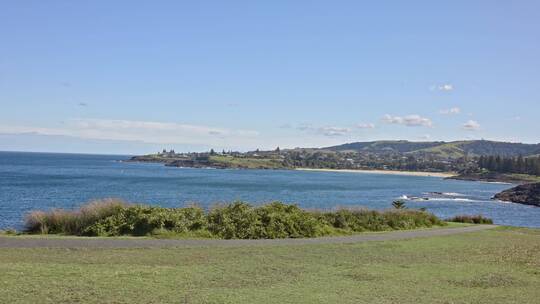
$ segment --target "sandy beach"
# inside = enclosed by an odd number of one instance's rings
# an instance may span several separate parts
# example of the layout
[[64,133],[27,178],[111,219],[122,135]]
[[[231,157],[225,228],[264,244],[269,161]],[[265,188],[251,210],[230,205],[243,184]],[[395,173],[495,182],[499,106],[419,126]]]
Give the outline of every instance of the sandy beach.
[[382,170],[364,170],[342,169],[323,169],[301,168],[296,168],[296,170],[309,171],[333,172],[356,173],[378,174],[397,175],[417,176],[436,177],[451,177],[457,174],[450,172],[428,172],[406,171]]

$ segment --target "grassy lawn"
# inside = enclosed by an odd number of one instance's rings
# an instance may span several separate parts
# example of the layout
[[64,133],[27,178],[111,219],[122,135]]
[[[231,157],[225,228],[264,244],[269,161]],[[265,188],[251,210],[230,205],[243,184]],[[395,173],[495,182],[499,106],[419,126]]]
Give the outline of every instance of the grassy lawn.
[[210,157],[210,161],[214,162],[226,164],[229,168],[248,168],[255,169],[259,168],[274,169],[283,169],[287,167],[283,165],[282,160],[270,158],[248,158],[228,156],[219,155],[215,155]]
[[146,249],[0,249],[0,302],[5,303],[537,303],[540,294],[540,230],[509,228],[498,228],[493,230],[449,236],[399,241],[376,242],[342,245],[264,246],[227,248]]
[[540,182],[540,176],[529,175],[525,174],[507,174],[513,178],[522,180],[526,182],[535,183]]

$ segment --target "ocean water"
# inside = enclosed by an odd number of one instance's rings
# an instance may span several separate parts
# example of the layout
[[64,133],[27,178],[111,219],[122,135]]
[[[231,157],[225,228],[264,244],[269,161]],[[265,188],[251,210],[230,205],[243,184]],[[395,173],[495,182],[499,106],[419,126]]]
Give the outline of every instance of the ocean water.
[[[540,208],[490,200],[494,194],[512,185],[450,180],[434,177],[401,176],[374,174],[276,170],[233,170],[174,168],[156,164],[120,162],[129,156],[0,152],[0,229],[10,227],[21,228],[24,214],[32,210],[48,210],[54,208],[74,208],[94,199],[114,197],[129,201],[171,207],[181,207],[195,202],[205,207],[218,203],[242,200],[257,204],[278,200],[288,203],[295,203],[304,208],[329,209],[342,206],[364,207],[378,209],[390,208],[393,200],[406,197],[408,207],[413,208],[425,207],[431,212],[444,218],[461,214],[480,214],[493,218],[496,224],[531,227],[540,227]],[[427,200],[413,200],[416,196]]]

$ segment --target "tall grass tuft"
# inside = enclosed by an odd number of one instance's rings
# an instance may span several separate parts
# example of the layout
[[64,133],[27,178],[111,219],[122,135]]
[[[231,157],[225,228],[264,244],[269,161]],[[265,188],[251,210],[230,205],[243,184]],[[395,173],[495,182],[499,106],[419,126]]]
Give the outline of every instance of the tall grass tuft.
[[447,221],[452,222],[466,223],[475,224],[493,224],[493,220],[489,218],[485,217],[481,215],[459,215],[453,217],[449,219],[447,219]]
[[89,226],[102,219],[106,218],[115,214],[126,208],[127,204],[120,200],[114,199],[105,199],[91,202],[81,207],[80,209],[71,211],[60,209],[55,209],[49,212],[37,211],[33,211],[28,214],[25,219],[25,231],[30,233],[53,234],[83,235],[85,229]]
[[349,230],[353,232],[374,231],[399,230],[426,227],[431,227],[436,225],[441,226],[446,224],[434,215],[428,212],[408,209],[401,209],[380,211],[364,209],[340,209],[334,212],[321,213],[320,217],[333,227],[338,229]]

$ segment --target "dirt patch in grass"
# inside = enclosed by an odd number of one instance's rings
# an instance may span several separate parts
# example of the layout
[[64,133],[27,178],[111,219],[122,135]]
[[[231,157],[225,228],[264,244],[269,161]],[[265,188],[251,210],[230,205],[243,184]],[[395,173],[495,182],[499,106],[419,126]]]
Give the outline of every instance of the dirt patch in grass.
[[351,271],[351,272],[344,275],[345,278],[347,278],[360,282],[372,281],[383,280],[383,277],[379,275],[375,275],[364,271],[358,270],[354,270],[356,271]]
[[475,277],[471,279],[459,280],[451,280],[450,283],[456,286],[470,288],[495,288],[516,286],[520,286],[524,284],[524,283],[513,277],[505,274],[497,273],[492,273],[484,275]]

